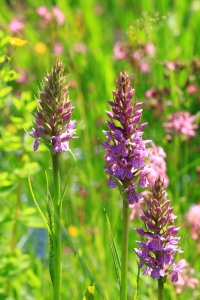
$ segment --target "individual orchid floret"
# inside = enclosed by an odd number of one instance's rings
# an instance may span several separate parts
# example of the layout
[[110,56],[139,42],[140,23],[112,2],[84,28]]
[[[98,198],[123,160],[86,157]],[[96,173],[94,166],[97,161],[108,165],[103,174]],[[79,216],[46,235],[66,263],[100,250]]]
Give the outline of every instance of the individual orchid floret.
[[146,200],[146,208],[140,216],[144,224],[144,228],[136,228],[136,230],[142,238],[142,242],[137,241],[139,248],[134,249],[139,259],[139,268],[145,267],[143,274],[149,274],[153,278],[159,279],[163,277],[163,283],[170,272],[172,276],[172,282],[178,282],[178,274],[183,266],[180,263],[176,265],[174,260],[176,253],[182,253],[179,247],[179,237],[175,237],[180,228],[176,228],[173,224],[176,217],[172,212],[174,207],[170,207],[170,200],[167,200],[167,194],[164,188],[164,179],[159,175],[152,188],[152,193],[149,193],[149,199]]
[[135,91],[130,85],[129,77],[125,71],[121,72],[116,82],[117,87],[116,91],[113,91],[114,100],[108,102],[111,108],[111,112],[106,110],[107,115],[110,120],[106,122],[109,131],[102,131],[106,136],[106,141],[102,146],[106,150],[104,170],[110,175],[108,185],[111,189],[117,186],[116,180],[120,181],[127,196],[129,204],[136,203],[143,198],[140,194],[136,192],[136,181],[138,180],[139,185],[142,189],[148,185],[147,175],[150,169],[146,167],[146,162],[149,155],[149,151],[145,145],[151,141],[142,139],[143,131],[147,124],[147,123],[139,124],[142,116],[142,110],[141,108],[142,102],[137,103],[133,106],[130,104]]
[[52,153],[65,151],[69,151],[69,140],[76,137],[76,130],[74,129],[76,122],[75,120],[70,120],[72,112],[75,107],[70,107],[70,103],[69,96],[68,87],[66,84],[67,77],[64,74],[64,69],[63,64],[59,61],[57,61],[54,66],[51,72],[44,79],[44,81],[41,85],[43,91],[39,91],[39,99],[37,99],[38,105],[37,111],[34,115],[35,119],[33,131],[29,134],[35,138],[34,147],[33,145],[34,152],[38,149],[40,141],[43,141],[52,152]]
[[[200,282],[199,281],[198,279],[194,277],[195,269],[190,267],[189,263],[184,259],[181,259],[179,263],[179,269],[181,264],[182,267],[183,265],[182,271],[179,275],[179,281],[173,283],[177,294],[181,294],[187,288],[195,289],[196,285]],[[173,268],[172,271],[173,273]],[[173,274],[172,275],[173,277]]]

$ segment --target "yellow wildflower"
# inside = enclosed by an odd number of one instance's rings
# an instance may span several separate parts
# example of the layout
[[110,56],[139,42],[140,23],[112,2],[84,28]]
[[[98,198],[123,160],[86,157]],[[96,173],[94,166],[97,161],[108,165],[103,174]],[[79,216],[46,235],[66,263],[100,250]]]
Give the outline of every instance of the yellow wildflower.
[[17,38],[10,37],[8,40],[9,42],[12,46],[20,47],[27,43],[27,42],[28,41]]
[[44,55],[47,51],[47,46],[43,43],[39,42],[41,43],[37,43],[34,48],[34,49],[36,53],[36,54],[40,55]]
[[68,228],[68,231],[71,236],[76,237],[78,236],[78,231],[77,227],[76,227],[72,225],[71,224]]

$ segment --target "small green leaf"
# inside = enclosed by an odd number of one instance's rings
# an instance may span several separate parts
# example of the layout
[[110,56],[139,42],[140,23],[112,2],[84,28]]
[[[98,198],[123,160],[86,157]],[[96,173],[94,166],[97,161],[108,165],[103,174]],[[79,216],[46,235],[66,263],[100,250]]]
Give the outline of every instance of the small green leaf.
[[41,280],[36,276],[31,268],[27,270],[26,273],[27,279],[31,287],[38,288],[41,286]]
[[94,300],[94,294],[95,286],[93,282],[91,282],[86,291],[84,296],[83,300]]
[[11,70],[9,71],[8,72],[5,76],[3,80],[5,81],[3,82],[7,82],[12,81],[19,77],[20,77],[20,73],[15,72],[17,71]]
[[73,157],[75,162],[70,173],[68,179],[67,177],[66,185],[65,183],[63,194],[61,198],[61,206],[62,208],[62,203],[66,192],[69,180],[75,167],[76,161],[76,159],[74,155],[71,151],[70,149],[69,151]]
[[0,91],[0,98],[4,98],[5,97],[12,91],[12,87],[10,86],[9,86],[2,88]]
[[124,199],[124,193],[125,195],[124,188],[121,181],[117,178],[111,175],[110,175],[117,185],[120,193]]
[[22,111],[21,110],[23,106],[23,101],[20,101],[22,100],[17,98],[17,97],[12,97],[12,102],[13,100],[14,104],[18,111]]
[[136,285],[136,289],[134,295],[134,300],[137,300],[138,298],[139,283],[140,276],[139,278],[140,274],[140,269],[138,264],[137,262],[138,267],[137,280]]

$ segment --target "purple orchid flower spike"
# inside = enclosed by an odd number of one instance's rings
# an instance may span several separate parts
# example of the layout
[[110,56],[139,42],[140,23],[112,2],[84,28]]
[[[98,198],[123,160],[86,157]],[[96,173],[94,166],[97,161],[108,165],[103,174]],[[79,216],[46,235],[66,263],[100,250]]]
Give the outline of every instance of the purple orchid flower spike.
[[150,198],[146,202],[146,209],[141,216],[140,216],[144,224],[144,229],[140,228],[135,229],[142,238],[143,242],[137,242],[140,248],[136,248],[134,249],[139,259],[139,268],[145,267],[143,274],[149,274],[152,278],[163,279],[163,283],[168,275],[171,274],[173,283],[178,281],[178,273],[181,272],[182,264],[180,263],[176,265],[174,260],[176,253],[182,253],[179,247],[180,238],[175,237],[181,227],[177,228],[172,224],[176,218],[172,213],[173,209],[170,205],[170,200],[167,200],[167,194],[164,188],[164,179],[159,175],[152,188],[152,193],[150,193]]
[[66,84],[67,77],[64,74],[64,68],[63,64],[59,61],[57,61],[54,66],[51,72],[44,78],[44,82],[42,84],[42,90],[39,94],[39,99],[37,99],[38,107],[36,113],[34,114],[35,118],[34,126],[33,131],[29,134],[36,139],[33,146],[34,151],[37,150],[41,141],[45,143],[52,153],[55,153],[65,151],[69,151],[69,140],[76,137],[76,130],[74,129],[76,122],[75,120],[70,120],[72,112],[75,107],[70,107],[70,103],[69,96],[68,87]]
[[140,194],[136,192],[137,185],[134,183],[138,180],[139,185],[142,189],[148,185],[147,174],[150,170],[146,168],[146,162],[149,155],[149,151],[146,147],[146,144],[151,141],[142,140],[143,130],[146,127],[147,123],[139,124],[142,116],[142,109],[140,109],[142,102],[137,103],[133,106],[130,104],[135,91],[130,85],[129,77],[125,71],[121,72],[116,82],[117,87],[115,92],[113,91],[114,100],[108,102],[111,108],[111,112],[106,110],[107,115],[110,120],[106,122],[109,131],[102,131],[106,136],[106,142],[104,142],[103,147],[106,151],[104,168],[105,172],[109,174],[109,178],[108,187],[113,188],[117,186],[115,178],[121,182],[127,195],[127,199],[130,205],[136,203],[143,198]]

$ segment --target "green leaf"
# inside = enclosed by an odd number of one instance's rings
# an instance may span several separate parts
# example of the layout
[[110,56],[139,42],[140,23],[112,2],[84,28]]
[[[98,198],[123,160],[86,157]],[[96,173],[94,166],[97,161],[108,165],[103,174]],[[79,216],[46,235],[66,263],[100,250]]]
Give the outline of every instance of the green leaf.
[[41,286],[41,280],[36,276],[31,268],[26,271],[27,279],[31,287],[38,288]]
[[93,282],[91,282],[86,291],[84,296],[83,300],[94,300],[94,294],[95,286]]
[[36,213],[37,213],[37,208],[33,207],[27,207],[22,210],[20,214],[19,221],[21,222],[28,227],[39,228],[44,228],[44,224],[41,219]]
[[12,81],[19,77],[20,75],[20,73],[17,73],[17,72],[13,70],[9,70],[7,74],[5,76],[3,80],[5,81],[3,82],[7,82]]
[[26,105],[26,111],[32,111],[36,108],[37,104],[36,106],[36,101],[34,100],[29,101]]
[[[84,270],[87,276],[90,278],[91,282],[95,282],[95,285],[96,289],[101,296],[103,300],[106,300],[106,298],[104,294],[103,290],[100,285],[96,282],[95,278],[91,272],[83,259],[81,255],[77,249],[74,245],[69,234],[63,226],[59,223],[59,225],[60,225],[63,237],[67,240],[68,244],[72,250],[75,256],[76,256]],[[58,218],[55,216],[56,223],[57,222],[59,222]]]
[[38,204],[33,191],[31,182],[30,175],[28,175],[28,182],[32,197],[35,204],[42,219],[49,233],[50,235],[51,233],[47,220],[44,215]]
[[62,208],[62,203],[66,192],[69,180],[75,167],[76,161],[76,159],[74,155],[71,151],[70,149],[69,151],[73,157],[75,162],[70,173],[68,179],[67,177],[66,185],[65,183],[63,194],[61,198],[61,206]]
[[106,214],[107,225],[108,229],[109,237],[110,246],[112,254],[114,264],[117,278],[120,287],[121,279],[121,263],[118,252],[116,244],[114,240],[114,239],[111,228],[110,222],[107,214],[104,207],[105,216]]
[[41,168],[39,164],[36,162],[29,162],[31,163],[27,163],[22,167],[24,168],[16,168],[14,169],[13,174],[20,178],[26,178],[27,176],[27,168],[29,171],[29,175],[33,175],[38,172],[39,172]]
[[12,102],[13,100],[14,104],[18,111],[22,111],[21,110],[23,106],[23,101],[20,101],[22,100],[17,98],[17,97],[12,97]]
[[121,181],[117,178],[111,175],[110,175],[117,185],[120,193],[124,199],[124,194],[125,194],[123,185]]
[[4,98],[5,97],[12,91],[12,87],[10,86],[9,86],[2,88],[0,91],[0,98]]
[[138,268],[137,278],[136,285],[136,289],[134,295],[134,300],[137,300],[138,298],[139,283],[140,276],[139,278],[140,274],[140,269],[138,264],[137,262]]

